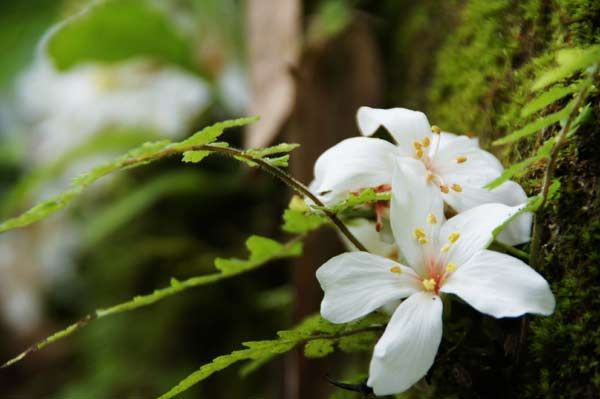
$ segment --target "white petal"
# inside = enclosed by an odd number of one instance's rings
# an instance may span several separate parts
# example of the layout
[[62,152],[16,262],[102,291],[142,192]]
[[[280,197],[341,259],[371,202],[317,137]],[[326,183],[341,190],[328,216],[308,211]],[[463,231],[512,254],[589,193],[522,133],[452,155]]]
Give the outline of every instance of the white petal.
[[[392,192],[390,220],[393,233],[400,252],[407,262],[418,274],[423,275],[424,260],[423,256],[429,247],[435,245],[434,239],[437,235],[439,227],[444,220],[442,199],[439,189],[426,181],[426,170],[422,162],[407,158],[403,158],[398,161],[394,171],[394,177],[392,181]],[[424,246],[417,242],[414,233],[417,228],[423,229],[427,233],[430,244]],[[430,213],[436,217],[438,224],[428,224],[427,220]]]
[[372,387],[376,395],[387,395],[404,392],[426,375],[433,363],[442,337],[442,301],[438,296],[423,292],[418,292],[402,302],[392,317],[383,335],[375,347],[370,366],[368,386]]
[[[454,183],[465,184],[482,187],[497,177],[502,173],[503,169],[502,165],[494,155],[477,147],[471,139],[465,136],[455,136],[454,138],[445,140],[445,145],[440,147],[437,152],[432,158],[433,167],[435,171],[444,181],[449,186]],[[457,162],[458,157],[465,157],[465,161],[461,163]],[[429,151],[435,151],[434,147]]]
[[[346,225],[350,231],[367,249],[370,253],[388,258],[395,258],[398,254],[398,250],[395,243],[389,243],[384,240],[381,233],[376,230],[376,222],[361,218],[352,221]],[[342,235],[342,238],[347,248],[352,251],[359,251],[346,237]]]
[[[420,286],[418,278],[411,269],[389,259],[363,252],[353,252],[339,255],[331,259],[317,270],[316,276],[325,294],[321,306],[321,315],[326,319],[335,323],[345,323],[359,318],[368,314],[376,309],[393,300],[403,298],[419,290]],[[401,267],[401,273],[395,273],[390,270],[394,267]]]
[[[461,186],[462,192],[457,192],[451,191],[446,194],[442,194],[444,201],[457,211],[462,212],[480,205],[488,203],[499,203],[511,206],[523,204],[527,201],[527,197],[521,186],[514,182],[508,181],[493,190],[489,190],[482,187],[477,187],[466,184]],[[509,245],[518,245],[529,241],[531,232],[532,218],[532,213],[524,213],[509,224],[499,236],[498,240]]]
[[383,109],[379,109],[367,107],[360,107],[357,113],[357,120],[360,131],[364,135],[372,135],[382,125],[395,139],[404,156],[413,156],[414,152],[412,145],[413,141],[421,141],[426,137],[432,138],[431,127],[425,114],[420,112],[402,108]]
[[[532,213],[528,212],[519,216],[508,225],[497,238],[498,241],[508,245],[518,245],[529,241],[531,237],[531,232],[533,217]],[[521,186],[515,182],[511,181],[507,181],[497,188],[491,191],[497,196],[495,201],[511,206],[516,206],[526,203],[528,198],[525,192]]]
[[[436,147],[438,141],[439,141],[438,150],[442,150],[447,145],[453,142],[456,138],[461,137],[467,137],[465,136],[460,136],[453,133],[445,132],[443,131],[439,134],[432,134],[432,144],[430,148],[430,156],[434,154]],[[475,138],[468,138],[472,146],[479,148],[479,142],[478,138],[474,137]]]
[[320,196],[321,200],[330,205],[346,198],[350,192],[383,184],[389,184],[391,180],[394,161],[398,154],[397,148],[392,144],[384,140],[374,138],[356,137],[344,140],[324,152],[315,163],[314,171],[315,179],[310,185],[311,191]]
[[484,204],[461,213],[448,220],[441,228],[440,233],[440,240],[443,244],[451,233],[456,232],[460,233],[460,238],[452,245],[448,254],[448,261],[454,262],[459,266],[467,262],[474,254],[487,247],[491,242],[493,237],[492,234],[495,229],[502,224],[518,211],[521,207],[512,207],[501,204]]
[[555,299],[546,280],[529,266],[516,258],[503,254],[487,250],[483,250],[474,255],[470,261],[460,267],[457,271],[453,273],[443,285],[441,291],[457,295],[479,311],[493,316],[497,318],[506,317],[515,317],[528,313],[548,315],[554,311],[555,305]]

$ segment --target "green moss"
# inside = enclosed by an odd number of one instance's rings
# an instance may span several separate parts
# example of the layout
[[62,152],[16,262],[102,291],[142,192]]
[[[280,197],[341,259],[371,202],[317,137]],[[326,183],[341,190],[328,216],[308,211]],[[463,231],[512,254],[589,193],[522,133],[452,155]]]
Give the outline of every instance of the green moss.
[[[544,225],[541,272],[550,282],[557,301],[556,313],[549,317],[530,317],[527,347],[520,352],[515,347],[520,329],[519,320],[496,320],[478,315],[466,306],[458,305],[453,308],[452,323],[459,323],[462,318],[475,320],[463,333],[446,334],[436,364],[430,377],[440,395],[453,393],[466,398],[511,397],[536,398],[600,398],[600,296],[600,185],[600,129],[596,121],[582,128],[569,147],[562,151],[556,174],[562,183],[560,195],[551,201],[542,216]],[[554,51],[563,47],[588,45],[600,40],[600,3],[592,0],[522,1],[496,0],[471,0],[462,7],[454,29],[450,31],[444,43],[433,56],[436,62],[425,108],[432,121],[450,131],[477,133],[484,145],[527,123],[520,115],[521,108],[531,97],[530,88],[534,75],[551,63]],[[502,149],[498,155],[509,164],[531,155],[547,137],[538,136]],[[520,182],[531,195],[538,192],[544,164],[533,166]],[[600,112],[596,105],[595,116]]]

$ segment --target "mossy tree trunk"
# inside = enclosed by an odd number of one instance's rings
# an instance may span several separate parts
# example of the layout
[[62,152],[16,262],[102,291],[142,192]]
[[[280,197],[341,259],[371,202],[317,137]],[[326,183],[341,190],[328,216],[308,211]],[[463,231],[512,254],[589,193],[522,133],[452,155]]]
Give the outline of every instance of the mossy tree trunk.
[[[498,320],[478,315],[465,305],[454,306],[437,361],[429,377],[436,387],[436,397],[456,393],[461,397],[600,398],[600,141],[600,133],[598,96],[592,94],[593,120],[580,129],[560,155],[555,176],[561,183],[560,192],[538,216],[543,225],[542,256],[536,267],[550,282],[557,299],[556,313],[549,317],[529,317],[528,329],[516,320]],[[395,78],[388,94],[389,105],[414,107],[425,111],[432,122],[449,131],[478,135],[487,149],[491,142],[526,123],[520,116],[521,107],[531,98],[530,87],[535,74],[552,61],[554,51],[560,48],[586,46],[600,41],[600,2],[592,0],[472,0],[458,1],[388,2],[377,10],[378,14],[398,16],[388,24],[396,28],[395,34],[382,32],[388,56],[387,64],[394,67]],[[532,155],[542,142],[557,131],[550,130],[510,147],[491,149],[508,165]],[[539,193],[544,164],[538,162],[519,181],[530,195]],[[398,71],[405,73],[406,79],[397,78]]]

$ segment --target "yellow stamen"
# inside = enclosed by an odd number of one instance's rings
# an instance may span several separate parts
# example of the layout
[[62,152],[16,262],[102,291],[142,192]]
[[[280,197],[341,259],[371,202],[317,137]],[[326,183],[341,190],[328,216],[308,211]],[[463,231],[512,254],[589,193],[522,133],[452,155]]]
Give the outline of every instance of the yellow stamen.
[[441,192],[446,193],[450,192],[449,191],[449,189],[447,185],[443,184],[439,186],[441,187],[440,188]]
[[437,222],[437,218],[433,213],[429,213],[427,217],[427,222],[430,224],[436,224]]
[[401,274],[402,272],[402,270],[400,266],[394,266],[390,268],[390,272],[398,274]]
[[460,233],[458,232],[453,232],[449,234],[448,239],[450,243],[454,244],[460,237]]
[[456,184],[456,183],[451,186],[452,190],[456,191],[457,192],[462,192],[462,186],[460,184]]
[[432,125],[431,128],[432,132],[433,132],[437,134],[441,133],[442,130],[436,125]]
[[430,145],[431,141],[429,137],[425,137],[422,142],[422,146],[426,148],[427,147]]
[[421,150],[423,146],[421,142],[415,140],[415,141],[412,142],[413,147],[415,151],[420,150]]
[[443,245],[440,250],[441,253],[446,253],[450,250],[451,244],[447,243]]
[[426,180],[427,182],[431,182],[433,181],[435,177],[433,173],[429,172],[427,174]]
[[419,244],[424,245],[428,243],[430,241],[425,237],[421,237],[417,239]]
[[417,157],[418,158],[422,158],[424,154],[422,149],[417,149],[416,151],[415,149],[415,153]]
[[426,291],[434,291],[436,286],[436,283],[434,279],[432,278],[428,279],[426,279],[422,281],[423,287],[424,287]]
[[465,162],[467,161],[467,157],[462,155],[455,158],[456,162],[460,164]]
[[448,263],[446,267],[446,271],[449,273],[453,273],[457,269],[457,265],[455,263],[451,262],[449,263]]
[[414,237],[418,239],[420,238],[424,238],[426,236],[425,232],[423,228],[416,228],[413,232]]

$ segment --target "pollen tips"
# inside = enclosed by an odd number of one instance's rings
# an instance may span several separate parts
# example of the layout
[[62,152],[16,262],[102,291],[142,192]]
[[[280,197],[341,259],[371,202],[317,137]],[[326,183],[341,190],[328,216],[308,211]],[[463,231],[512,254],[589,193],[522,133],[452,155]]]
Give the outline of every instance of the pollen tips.
[[429,213],[427,217],[427,223],[432,224],[436,224],[437,222],[437,218],[433,213]]
[[432,125],[431,128],[432,132],[438,134],[442,132],[441,128],[436,125]]
[[423,150],[421,149],[417,149],[416,151],[415,149],[415,153],[417,157],[418,158],[422,158],[424,154]]
[[462,186],[459,184],[455,184],[457,183],[453,184],[452,184],[451,188],[456,192],[462,192]]
[[419,244],[424,245],[425,245],[430,242],[429,241],[426,237],[421,237],[417,239]]
[[436,283],[434,279],[432,278],[428,279],[424,279],[422,282],[422,284],[426,291],[434,291],[436,286]]
[[429,137],[425,137],[422,141],[422,146],[426,148],[427,147],[431,144],[431,141]]
[[423,145],[421,142],[415,140],[415,141],[412,142],[412,145],[415,151],[420,150],[422,149]]
[[456,157],[455,161],[459,164],[461,164],[467,161],[467,157],[463,155]]
[[435,177],[433,173],[429,172],[427,172],[426,180],[428,183],[433,181]]
[[441,253],[446,253],[450,250],[451,244],[447,243],[443,245],[440,250]]
[[420,228],[416,228],[413,232],[414,237],[418,239],[419,238],[425,237],[425,233],[424,229],[419,227]]
[[441,187],[440,188],[441,192],[447,194],[449,191],[449,189],[447,185],[443,184],[439,186]]
[[390,268],[390,272],[397,274],[401,274],[402,272],[402,270],[400,266],[394,266]]
[[451,262],[449,263],[448,263],[446,267],[446,271],[449,273],[452,273],[457,270],[457,265],[455,263]]
[[451,232],[448,237],[448,241],[453,244],[460,238],[460,233],[458,232]]

